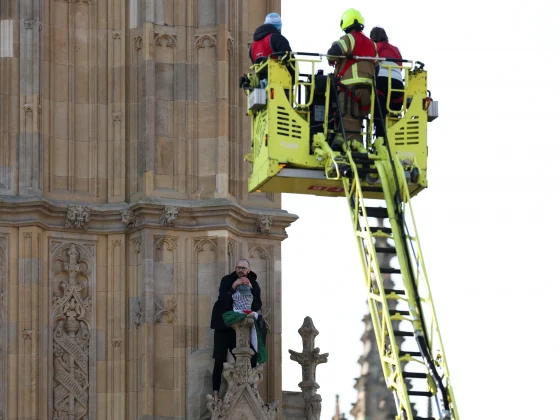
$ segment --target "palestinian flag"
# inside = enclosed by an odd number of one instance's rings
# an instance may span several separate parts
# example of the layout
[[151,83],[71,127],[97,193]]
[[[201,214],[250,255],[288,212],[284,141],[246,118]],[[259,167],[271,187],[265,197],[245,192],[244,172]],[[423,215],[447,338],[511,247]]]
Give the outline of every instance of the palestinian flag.
[[[262,364],[268,360],[268,356],[267,352],[258,323],[255,318],[254,328],[256,329],[257,345],[257,364]],[[226,311],[222,316],[223,319],[226,326],[230,327],[235,324],[246,318],[247,314],[240,312],[230,311]]]

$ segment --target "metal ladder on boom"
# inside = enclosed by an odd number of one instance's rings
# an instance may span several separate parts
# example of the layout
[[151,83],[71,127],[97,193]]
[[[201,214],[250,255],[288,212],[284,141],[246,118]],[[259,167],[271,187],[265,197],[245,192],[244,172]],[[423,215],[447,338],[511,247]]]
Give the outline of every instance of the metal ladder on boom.
[[[393,392],[398,413],[397,419],[459,419],[436,318],[413,214],[404,170],[398,161],[393,164],[388,160],[373,158],[365,154],[350,152],[351,175],[342,179],[350,212],[354,234],[356,238],[364,271],[368,303],[375,333],[383,371],[388,388]],[[362,186],[358,165],[373,165],[379,177],[381,186]],[[437,417],[420,417],[415,414],[413,403],[417,406],[436,407]],[[364,199],[363,192],[374,188],[381,189],[385,200]]]

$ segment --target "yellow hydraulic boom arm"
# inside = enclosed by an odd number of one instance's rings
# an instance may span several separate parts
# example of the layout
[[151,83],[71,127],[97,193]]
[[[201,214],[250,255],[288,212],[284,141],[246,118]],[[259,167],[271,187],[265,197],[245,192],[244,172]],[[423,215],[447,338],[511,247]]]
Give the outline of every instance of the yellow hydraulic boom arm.
[[[370,115],[374,115],[375,107],[387,107],[388,113],[384,122],[386,138],[376,136],[373,122],[369,118],[362,136],[366,153],[353,151],[349,147],[335,152],[330,146],[337,132],[346,134],[340,118],[341,106],[338,102],[337,79],[316,69],[321,62],[320,53],[298,57],[269,58],[267,62],[252,67],[244,87],[248,95],[248,114],[251,118],[252,152],[245,157],[252,165],[249,181],[249,191],[281,192],[346,197],[363,267],[367,297],[387,387],[394,393],[397,419],[437,419],[460,420],[457,408],[411,205],[411,198],[427,187],[427,123],[437,117],[437,102],[432,101],[427,86],[427,73],[422,63],[403,60],[402,66],[388,60],[382,65],[402,70],[405,89],[402,108],[397,112],[373,94]],[[312,68],[310,74],[300,74],[299,69],[302,64]],[[388,98],[397,90],[389,86]],[[373,93],[377,79],[372,77]]]

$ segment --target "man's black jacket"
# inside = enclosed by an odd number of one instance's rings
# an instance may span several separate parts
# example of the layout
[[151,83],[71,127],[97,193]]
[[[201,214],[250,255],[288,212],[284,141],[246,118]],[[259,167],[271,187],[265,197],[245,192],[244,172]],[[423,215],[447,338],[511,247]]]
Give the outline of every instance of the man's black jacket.
[[[283,54],[281,53],[289,52],[291,51],[291,47],[288,40],[271,24],[265,24],[258,27],[254,32],[253,41],[258,41],[266,37],[267,35],[272,34],[270,41],[270,45],[273,53],[280,53],[277,58],[280,58]],[[252,54],[252,44],[249,49],[249,57],[251,61],[253,61]]]
[[[232,285],[238,278],[237,274],[234,272],[223,277],[220,284],[218,300],[215,303],[212,311],[211,322],[211,328],[217,331],[225,331],[227,328],[223,320],[222,315],[225,312],[233,310],[233,300],[232,295],[234,292]],[[252,287],[251,292],[253,295],[253,300],[251,309],[254,311],[260,310],[262,306],[260,287],[257,282],[257,275],[252,271],[246,276],[250,281]]]

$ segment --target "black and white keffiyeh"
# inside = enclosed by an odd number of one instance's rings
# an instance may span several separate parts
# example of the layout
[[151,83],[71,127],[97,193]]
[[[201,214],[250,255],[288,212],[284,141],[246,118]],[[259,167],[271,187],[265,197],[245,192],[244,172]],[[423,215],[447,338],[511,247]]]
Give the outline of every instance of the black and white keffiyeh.
[[245,310],[251,310],[253,300],[253,296],[250,287],[247,285],[241,285],[236,288],[236,291],[232,294],[233,302],[233,310],[237,312],[241,312]]

